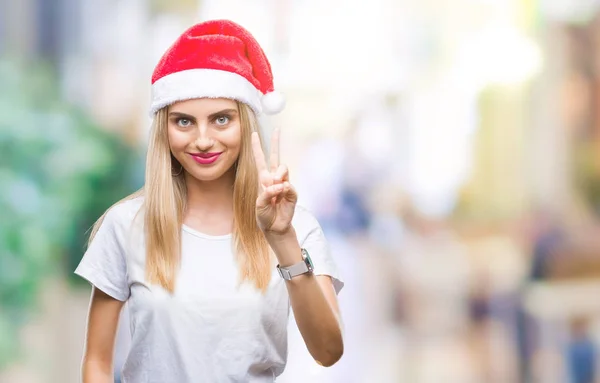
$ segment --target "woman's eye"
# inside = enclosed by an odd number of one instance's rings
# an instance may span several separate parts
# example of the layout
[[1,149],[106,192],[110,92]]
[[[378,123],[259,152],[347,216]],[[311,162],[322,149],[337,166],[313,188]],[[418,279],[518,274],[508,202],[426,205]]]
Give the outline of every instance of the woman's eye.
[[177,120],[177,125],[181,127],[189,127],[191,125],[191,121],[189,119],[181,118]]
[[225,116],[220,116],[215,119],[215,121],[217,124],[218,125],[225,125],[230,122],[229,117]]

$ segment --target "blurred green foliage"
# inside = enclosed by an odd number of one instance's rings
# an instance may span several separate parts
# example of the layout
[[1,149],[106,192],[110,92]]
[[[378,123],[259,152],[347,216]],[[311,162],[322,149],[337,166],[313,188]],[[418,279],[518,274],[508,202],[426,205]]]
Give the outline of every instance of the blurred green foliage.
[[577,150],[574,151],[574,169],[573,173],[575,178],[575,184],[582,195],[586,204],[591,208],[596,215],[600,215],[600,156],[598,153],[597,142],[589,140],[577,145]]
[[19,354],[18,330],[36,307],[36,300],[44,279],[50,275],[71,275],[85,249],[88,230],[98,216],[114,202],[139,187],[139,181],[132,177],[140,160],[140,151],[127,146],[120,138],[100,128],[81,111],[61,100],[58,83],[51,67],[39,63],[33,64],[6,60],[0,62],[0,345],[0,370]]

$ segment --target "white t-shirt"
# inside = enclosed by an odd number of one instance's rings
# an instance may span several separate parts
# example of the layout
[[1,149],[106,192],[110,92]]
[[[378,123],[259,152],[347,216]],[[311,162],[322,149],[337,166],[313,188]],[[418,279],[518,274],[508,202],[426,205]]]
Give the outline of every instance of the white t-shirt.
[[[286,286],[274,267],[270,285],[264,295],[250,283],[238,284],[238,269],[232,249],[232,235],[210,236],[183,225],[181,264],[173,297],[159,286],[148,284],[145,279],[145,243],[143,235],[143,211],[137,214],[143,204],[143,197],[121,203],[109,210],[104,221],[75,272],[111,297],[128,302],[130,318],[131,347],[122,371],[122,383],[271,382],[284,371],[287,355],[287,327],[290,304]],[[313,261],[316,275],[328,275],[333,278],[335,290],[339,292],[343,284],[322,231],[316,219],[305,209],[297,206],[293,222],[300,245],[308,251]]]

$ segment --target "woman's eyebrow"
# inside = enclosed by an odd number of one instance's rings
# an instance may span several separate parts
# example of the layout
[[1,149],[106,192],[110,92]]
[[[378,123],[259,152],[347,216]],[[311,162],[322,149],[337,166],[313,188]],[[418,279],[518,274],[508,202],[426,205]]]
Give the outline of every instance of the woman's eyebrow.
[[190,121],[195,120],[195,118],[194,116],[179,112],[170,112],[169,115],[171,117],[175,117],[182,118],[190,120]]
[[[238,113],[237,109],[227,108],[229,109],[224,109],[210,114],[208,117],[209,120],[221,115],[226,114],[236,114]],[[169,113],[169,116],[180,118],[184,118],[190,120],[195,120],[197,119],[193,116],[185,113],[175,111]]]
[[209,120],[221,115],[226,114],[236,114],[238,113],[237,109],[233,109],[229,108],[230,109],[224,109],[220,111],[210,114],[208,117]]

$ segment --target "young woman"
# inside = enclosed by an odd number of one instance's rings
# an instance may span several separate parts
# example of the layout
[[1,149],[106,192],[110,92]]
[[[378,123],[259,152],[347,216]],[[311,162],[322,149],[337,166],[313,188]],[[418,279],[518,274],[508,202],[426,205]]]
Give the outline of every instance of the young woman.
[[297,195],[290,181],[288,170],[279,160],[279,131],[274,131],[268,163],[261,146],[258,116],[283,110],[283,99],[274,89],[270,64],[255,39],[240,26],[224,19],[197,24],[184,32],[159,61],[152,78],[152,113],[154,118],[147,156],[146,180],[143,189],[112,206],[94,227],[88,249],[75,272],[93,285],[82,371],[84,383],[108,382],[113,380],[113,352],[120,311],[127,301],[132,335],[131,347],[121,374],[124,383],[176,382],[273,382],[285,369],[287,350],[287,325],[290,305],[309,352],[320,365],[331,366],[343,355],[343,345],[340,318],[336,295],[343,285],[319,224],[309,212],[296,205]]

